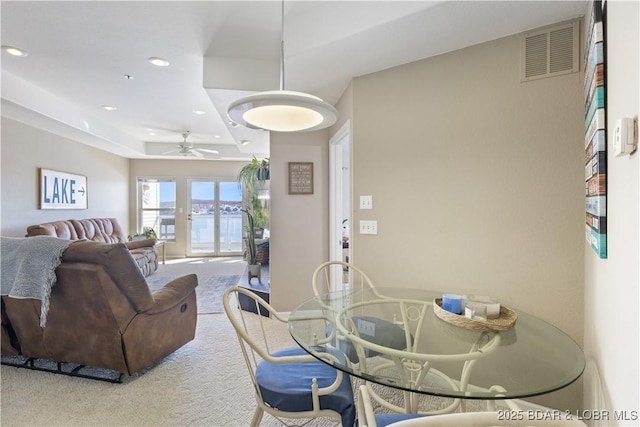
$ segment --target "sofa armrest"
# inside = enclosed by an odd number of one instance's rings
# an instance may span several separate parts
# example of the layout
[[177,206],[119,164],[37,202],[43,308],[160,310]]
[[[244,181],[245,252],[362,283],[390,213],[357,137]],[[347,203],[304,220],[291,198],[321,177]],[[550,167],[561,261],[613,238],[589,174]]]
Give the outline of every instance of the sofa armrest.
[[162,288],[156,291],[152,295],[155,302],[153,306],[145,314],[155,314],[163,312],[174,307],[187,297],[190,293],[194,291],[198,284],[197,278],[197,274],[190,274],[178,278],[168,283]]
[[129,250],[141,248],[146,247],[152,247],[156,244],[157,240],[158,239],[152,238],[148,239],[140,240],[126,242],[126,245]]

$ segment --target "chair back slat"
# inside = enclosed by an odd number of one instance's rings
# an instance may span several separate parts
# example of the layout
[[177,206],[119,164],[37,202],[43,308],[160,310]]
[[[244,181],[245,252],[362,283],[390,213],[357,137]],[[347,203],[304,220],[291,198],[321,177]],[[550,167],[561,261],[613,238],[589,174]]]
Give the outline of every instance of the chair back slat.
[[374,289],[373,283],[363,271],[352,264],[341,261],[328,261],[319,265],[314,272],[312,278],[312,287],[316,296],[326,293],[349,289]]

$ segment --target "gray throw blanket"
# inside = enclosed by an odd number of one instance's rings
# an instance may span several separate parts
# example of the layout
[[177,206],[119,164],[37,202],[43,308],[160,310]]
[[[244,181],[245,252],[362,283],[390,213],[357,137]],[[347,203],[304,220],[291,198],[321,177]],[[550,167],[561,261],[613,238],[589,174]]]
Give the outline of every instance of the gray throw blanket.
[[51,289],[56,280],[55,270],[61,262],[63,253],[73,241],[47,236],[37,236],[33,237],[23,238],[0,237],[0,257],[1,295],[21,299],[37,299],[41,301],[40,327],[45,327],[49,304]]

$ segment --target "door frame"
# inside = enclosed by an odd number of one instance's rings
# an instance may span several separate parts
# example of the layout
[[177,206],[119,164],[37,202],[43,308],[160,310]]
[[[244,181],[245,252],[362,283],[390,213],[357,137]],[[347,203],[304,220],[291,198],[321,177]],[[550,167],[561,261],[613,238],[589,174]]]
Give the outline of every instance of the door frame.
[[[347,120],[331,138],[329,142],[329,243],[330,250],[329,253],[330,260],[339,261],[343,260],[342,233],[342,222],[344,218],[345,207],[349,213],[349,225],[351,230],[353,214],[352,175],[351,158],[352,160],[351,126],[350,120]],[[350,237],[349,242],[348,256],[351,261],[352,258],[353,243]],[[348,206],[345,206],[344,196],[346,191],[348,194]],[[345,159],[344,153],[346,149],[348,153],[348,159]],[[345,178],[345,167],[348,172],[346,181]]]

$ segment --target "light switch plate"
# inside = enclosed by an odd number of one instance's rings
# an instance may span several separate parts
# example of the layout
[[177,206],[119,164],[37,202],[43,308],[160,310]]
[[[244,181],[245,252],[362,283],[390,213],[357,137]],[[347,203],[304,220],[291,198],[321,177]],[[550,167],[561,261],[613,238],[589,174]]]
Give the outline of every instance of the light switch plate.
[[366,234],[377,235],[377,221],[373,220],[360,220],[359,224],[360,226],[360,234]]
[[613,133],[613,154],[617,157],[628,155],[635,151],[637,146],[636,135],[636,121],[632,118],[624,118],[616,120]]
[[360,198],[360,209],[373,209],[372,202],[372,195],[361,195]]
[[373,322],[367,320],[361,319],[356,319],[357,323],[356,327],[358,332],[362,334],[370,336],[375,337],[375,328],[376,324]]

